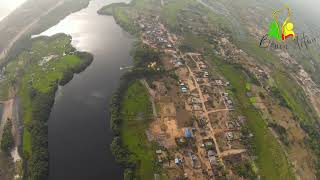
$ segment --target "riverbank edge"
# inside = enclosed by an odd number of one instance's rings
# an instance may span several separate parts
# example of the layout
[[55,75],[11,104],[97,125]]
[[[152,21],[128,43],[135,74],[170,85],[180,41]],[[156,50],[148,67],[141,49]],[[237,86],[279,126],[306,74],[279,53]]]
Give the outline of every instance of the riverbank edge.
[[[71,14],[79,11],[83,9],[88,7],[91,1],[92,0],[86,0],[86,2],[82,2],[77,6],[71,6],[67,11],[62,13],[57,13],[53,11],[59,11],[60,9],[67,8],[68,5],[66,2],[60,6],[56,8],[51,12],[47,14],[43,17],[32,27],[18,38],[9,49],[6,49],[7,53],[5,53],[4,57],[1,57],[2,53],[0,53],[0,67],[8,62],[12,59],[16,57],[19,53],[23,51],[25,46],[28,46],[32,42],[30,37],[35,34],[39,34],[44,31],[57,24],[62,20]],[[54,15],[54,18],[51,17]],[[71,1],[68,3],[72,3]]]
[[[139,66],[140,63],[135,63],[132,69],[124,74],[121,78],[118,87],[114,92],[111,99],[109,106],[110,122],[110,126],[113,133],[113,138],[112,142],[110,146],[111,151],[117,163],[124,167],[124,171],[123,173],[124,179],[132,179],[137,173],[137,162],[131,161],[129,156],[134,153],[129,150],[128,146],[124,145],[121,135],[122,125],[123,121],[121,111],[124,101],[124,97],[131,84],[144,77],[147,72],[141,71],[142,67]],[[138,27],[131,23],[132,21],[122,21],[119,16],[115,15],[118,8],[130,8],[134,4],[136,0],[133,0],[129,3],[113,3],[105,6],[98,10],[97,12],[99,15],[112,16],[117,24],[124,30],[136,38],[140,31]],[[135,56],[138,47],[142,45],[139,39],[138,41],[132,48],[131,55]],[[137,61],[135,58],[132,60]]]
[[[84,71],[91,64],[94,59],[94,57],[91,53],[82,51],[78,51],[70,44],[76,51],[74,53],[82,62],[75,67],[70,69],[63,73],[63,77],[55,83],[48,93],[35,92],[40,95],[40,103],[39,108],[34,108],[33,111],[37,112],[45,117],[40,120],[46,120],[44,121],[34,122],[34,124],[40,124],[42,130],[39,136],[30,138],[35,138],[38,140],[43,138],[42,144],[40,143],[42,147],[41,154],[45,154],[46,157],[49,157],[48,140],[48,129],[47,122],[49,119],[50,114],[55,101],[55,97],[59,86],[63,86],[70,82],[73,78],[75,74],[78,74]],[[23,168],[22,173],[23,179],[38,180],[46,179],[49,174],[49,158],[45,159],[39,159],[35,162],[30,162],[31,160],[29,156],[24,152],[24,148],[23,135],[21,137],[22,144],[18,150],[21,155],[22,153]],[[38,175],[30,177],[31,172],[30,171],[30,163],[41,164],[43,169],[43,173],[39,173]],[[48,40],[56,38],[60,36],[67,36],[71,39],[73,37],[62,33],[60,33],[49,37],[45,36],[38,37],[32,40],[34,41],[38,39],[43,39]],[[24,125],[21,133],[24,134],[25,128],[31,128],[25,126],[23,116],[21,121]],[[23,112],[23,100],[19,106],[19,110],[20,108]],[[18,95],[20,98],[21,94]],[[36,118],[33,116],[34,120]]]
[[[135,24],[131,23],[129,24],[130,26],[120,19],[119,15],[116,14],[117,8],[119,9],[124,8],[131,8],[131,7],[135,2],[137,0],[134,0],[130,2],[132,3],[127,4],[121,3],[116,3],[105,6],[98,11],[98,14],[103,15],[113,16],[117,24],[126,31],[132,34],[132,35],[136,35],[139,34],[139,27]],[[118,142],[116,143],[121,143],[121,138],[120,138],[116,140]],[[119,93],[121,94],[114,93],[117,95],[115,96],[120,96],[124,94]],[[289,162],[286,156],[285,156],[287,164]],[[292,174],[291,170],[292,171],[291,167],[289,167],[289,170]],[[111,119],[111,123],[114,123],[113,119]],[[121,147],[124,149],[126,149],[126,147]],[[114,138],[118,138],[117,136]],[[112,111],[111,114],[113,113]],[[130,22],[132,22],[131,20]],[[129,82],[128,84],[130,84]],[[116,100],[115,102],[117,102]],[[113,104],[112,102],[111,104]],[[116,129],[115,131],[117,131]],[[133,29],[135,30],[132,30]],[[120,101],[121,103],[121,100]],[[117,157],[116,158],[117,160]]]

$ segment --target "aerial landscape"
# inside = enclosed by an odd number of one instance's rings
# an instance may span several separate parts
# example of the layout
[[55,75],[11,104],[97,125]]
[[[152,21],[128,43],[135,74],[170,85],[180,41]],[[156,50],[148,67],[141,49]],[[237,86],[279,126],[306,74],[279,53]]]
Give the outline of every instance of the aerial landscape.
[[320,15],[317,9],[320,5],[317,0],[296,1],[292,0],[236,0],[23,0],[0,0],[0,33],[0,180],[190,180],[320,180]]

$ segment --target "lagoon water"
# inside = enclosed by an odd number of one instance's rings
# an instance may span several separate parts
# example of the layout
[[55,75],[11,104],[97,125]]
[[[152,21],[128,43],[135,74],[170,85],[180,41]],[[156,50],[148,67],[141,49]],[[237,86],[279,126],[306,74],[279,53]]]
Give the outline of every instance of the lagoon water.
[[108,111],[108,107],[113,91],[117,88],[122,72],[119,67],[131,65],[131,60],[130,51],[133,41],[132,37],[125,32],[117,25],[112,17],[99,15],[95,12],[103,6],[120,0],[92,0],[90,4],[87,8],[72,14],[67,17],[59,23],[41,34],[49,36],[58,33],[65,33],[71,35],[73,39],[72,43],[78,50],[91,52],[94,56],[94,61],[85,71],[76,76],[67,85],[60,87],[57,93],[55,103],[52,110],[48,124],[49,128],[50,180],[115,180],[122,179],[122,169],[115,162],[110,150],[109,146],[112,140],[112,135],[109,124],[110,119]]

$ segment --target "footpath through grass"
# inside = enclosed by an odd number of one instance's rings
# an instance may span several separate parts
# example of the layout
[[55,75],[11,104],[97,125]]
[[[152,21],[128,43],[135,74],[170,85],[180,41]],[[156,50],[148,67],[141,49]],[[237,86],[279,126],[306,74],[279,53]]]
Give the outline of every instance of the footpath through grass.
[[154,174],[159,169],[156,167],[155,154],[156,146],[149,142],[146,136],[145,132],[148,127],[152,113],[151,104],[146,90],[144,86],[138,81],[134,81],[129,87],[123,98],[121,111],[123,120],[121,130],[121,134],[123,145],[128,147],[128,150],[133,154],[129,157],[131,162],[137,162],[136,175],[138,177],[142,180],[148,180],[153,179]]
[[248,126],[254,135],[253,139],[255,148],[255,152],[257,156],[257,162],[259,169],[259,173],[263,179],[274,180],[290,180],[295,179],[291,168],[284,151],[276,139],[271,133],[267,127],[267,125],[257,110],[252,107],[250,100],[246,95],[246,87],[247,81],[243,72],[235,68],[231,65],[218,62],[215,59],[214,61],[218,68],[222,73],[231,83],[236,92],[233,94],[235,99],[237,103],[237,107],[243,115],[245,115],[248,121]]

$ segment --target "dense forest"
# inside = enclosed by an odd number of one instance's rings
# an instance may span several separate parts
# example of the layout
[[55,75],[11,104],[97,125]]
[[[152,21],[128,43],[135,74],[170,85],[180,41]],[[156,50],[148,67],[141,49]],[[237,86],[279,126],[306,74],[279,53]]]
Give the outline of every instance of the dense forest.
[[12,124],[11,119],[7,119],[7,121],[4,127],[3,136],[2,135],[1,146],[1,150],[7,153],[10,153],[10,151],[14,144],[12,132]]

